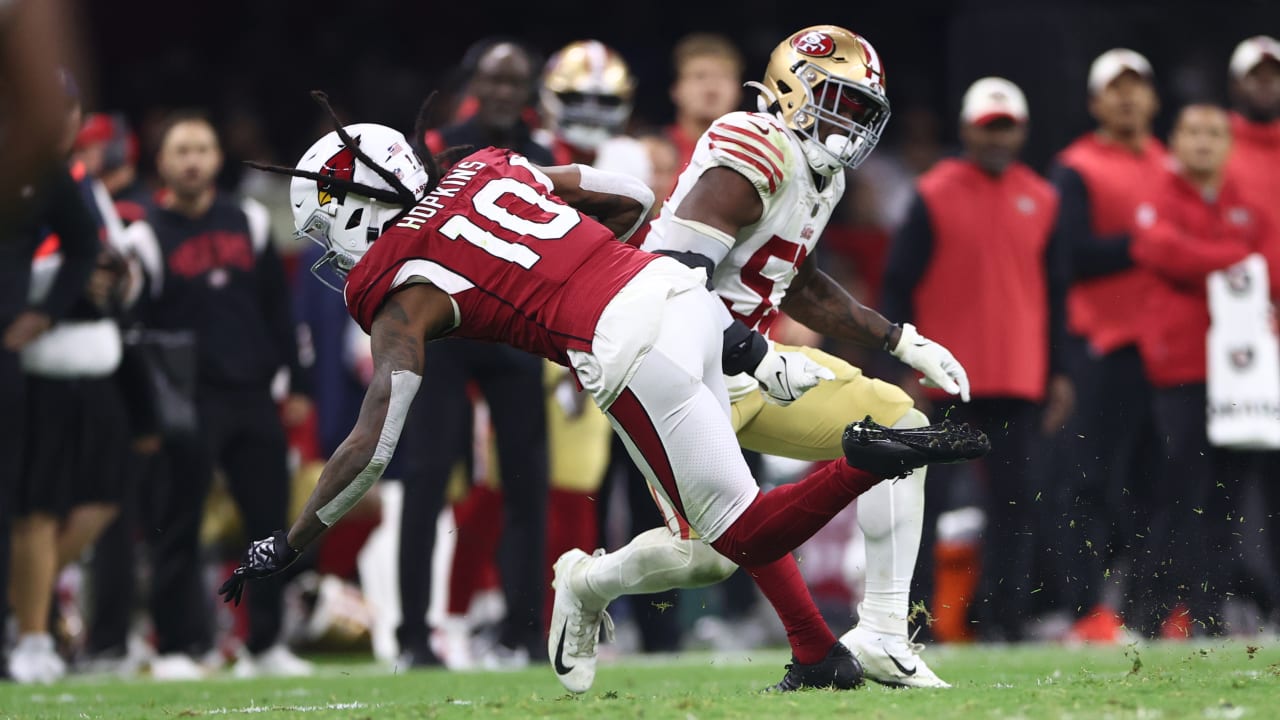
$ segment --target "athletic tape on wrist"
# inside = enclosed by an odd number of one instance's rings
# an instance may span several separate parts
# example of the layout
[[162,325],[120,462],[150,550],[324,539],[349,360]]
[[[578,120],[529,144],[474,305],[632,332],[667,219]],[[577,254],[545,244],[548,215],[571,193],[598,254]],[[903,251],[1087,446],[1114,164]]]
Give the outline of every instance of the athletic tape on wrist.
[[317,517],[325,526],[331,526],[347,513],[381,477],[396,448],[406,415],[422,380],[421,376],[406,370],[392,371],[390,396],[386,415],[375,450],[368,464],[347,487],[316,512]]
[[624,233],[618,236],[620,240],[626,241],[646,220],[655,198],[652,191],[646,184],[631,176],[619,173],[602,171],[586,165],[578,165],[580,175],[579,186],[584,190],[628,197],[641,203],[643,207],[636,222]]

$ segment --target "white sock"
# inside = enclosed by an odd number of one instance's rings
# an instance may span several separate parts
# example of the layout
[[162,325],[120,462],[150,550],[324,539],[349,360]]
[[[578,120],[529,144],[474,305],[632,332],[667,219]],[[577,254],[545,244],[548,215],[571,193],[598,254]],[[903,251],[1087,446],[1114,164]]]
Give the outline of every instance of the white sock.
[[[910,588],[920,547],[924,509],[924,485],[927,467],[920,467],[904,478],[882,482],[858,498],[858,520],[865,539],[866,566],[864,599],[859,606],[859,626],[879,633],[906,635]],[[924,427],[929,420],[918,410],[912,409],[893,426],[899,428]]]
[[584,589],[601,602],[600,608],[621,595],[654,593],[674,588],[694,588],[717,583],[728,577],[737,568],[733,563],[700,540],[683,540],[666,528],[660,527],[642,533],[621,549],[591,559],[581,578],[586,588],[575,587],[580,593]]

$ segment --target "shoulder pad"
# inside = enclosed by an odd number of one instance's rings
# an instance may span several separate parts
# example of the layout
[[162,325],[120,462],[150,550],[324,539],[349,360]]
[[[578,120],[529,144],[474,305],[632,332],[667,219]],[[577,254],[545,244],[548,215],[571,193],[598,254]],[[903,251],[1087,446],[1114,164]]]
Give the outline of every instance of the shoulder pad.
[[785,132],[770,116],[757,113],[735,112],[722,117],[709,128],[706,134],[710,154],[715,164],[728,167],[740,173],[750,181],[764,197],[774,194],[785,180],[786,161],[790,148]]

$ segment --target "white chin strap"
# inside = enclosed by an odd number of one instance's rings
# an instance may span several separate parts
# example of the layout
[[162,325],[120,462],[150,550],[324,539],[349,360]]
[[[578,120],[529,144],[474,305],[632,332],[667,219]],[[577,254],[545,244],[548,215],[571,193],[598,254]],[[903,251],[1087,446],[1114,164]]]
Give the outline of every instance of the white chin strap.
[[812,139],[808,138],[802,139],[802,147],[809,166],[817,173],[829,177],[834,175],[845,167],[842,158],[851,157],[862,139],[854,140],[845,135],[830,134],[823,145]]

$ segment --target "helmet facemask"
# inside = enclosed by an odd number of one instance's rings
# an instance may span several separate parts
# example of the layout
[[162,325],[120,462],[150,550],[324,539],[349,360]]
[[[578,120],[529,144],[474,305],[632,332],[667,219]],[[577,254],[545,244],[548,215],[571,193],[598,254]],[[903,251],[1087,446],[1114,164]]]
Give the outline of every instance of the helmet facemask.
[[[844,168],[856,168],[869,156],[879,142],[890,115],[887,99],[867,89],[864,85],[843,79],[812,63],[803,63],[793,71],[802,83],[808,100],[792,115],[790,126],[800,136],[807,161],[814,171],[829,176]],[[824,142],[820,133],[830,130]]]
[[[295,238],[311,240],[326,251],[311,267],[312,274],[325,285],[341,293],[347,275],[359,261],[363,254],[334,241],[332,230],[334,216],[323,210],[315,210],[302,227],[295,232]],[[395,216],[384,225],[369,224],[366,229],[367,245],[371,245],[404,210],[395,207]],[[350,216],[357,224],[364,212],[365,208],[357,208]]]
[[325,251],[310,268],[313,275],[328,287],[341,292],[347,274],[355,265],[358,259],[334,245],[330,236],[331,216],[321,211],[315,211],[295,233],[295,239],[308,239],[322,247]]
[[809,166],[816,173],[831,176],[845,168],[855,168],[866,159],[878,143],[889,118],[889,105],[884,88],[884,70],[878,54],[864,38],[844,28],[832,25],[817,25],[800,30],[781,42],[772,52],[762,83],[748,83],[762,90],[759,102],[762,110],[776,114],[786,128],[797,136]]
[[544,93],[543,102],[556,120],[560,136],[571,145],[586,150],[594,150],[607,140],[622,133],[632,111],[631,102],[618,95],[571,92]]

